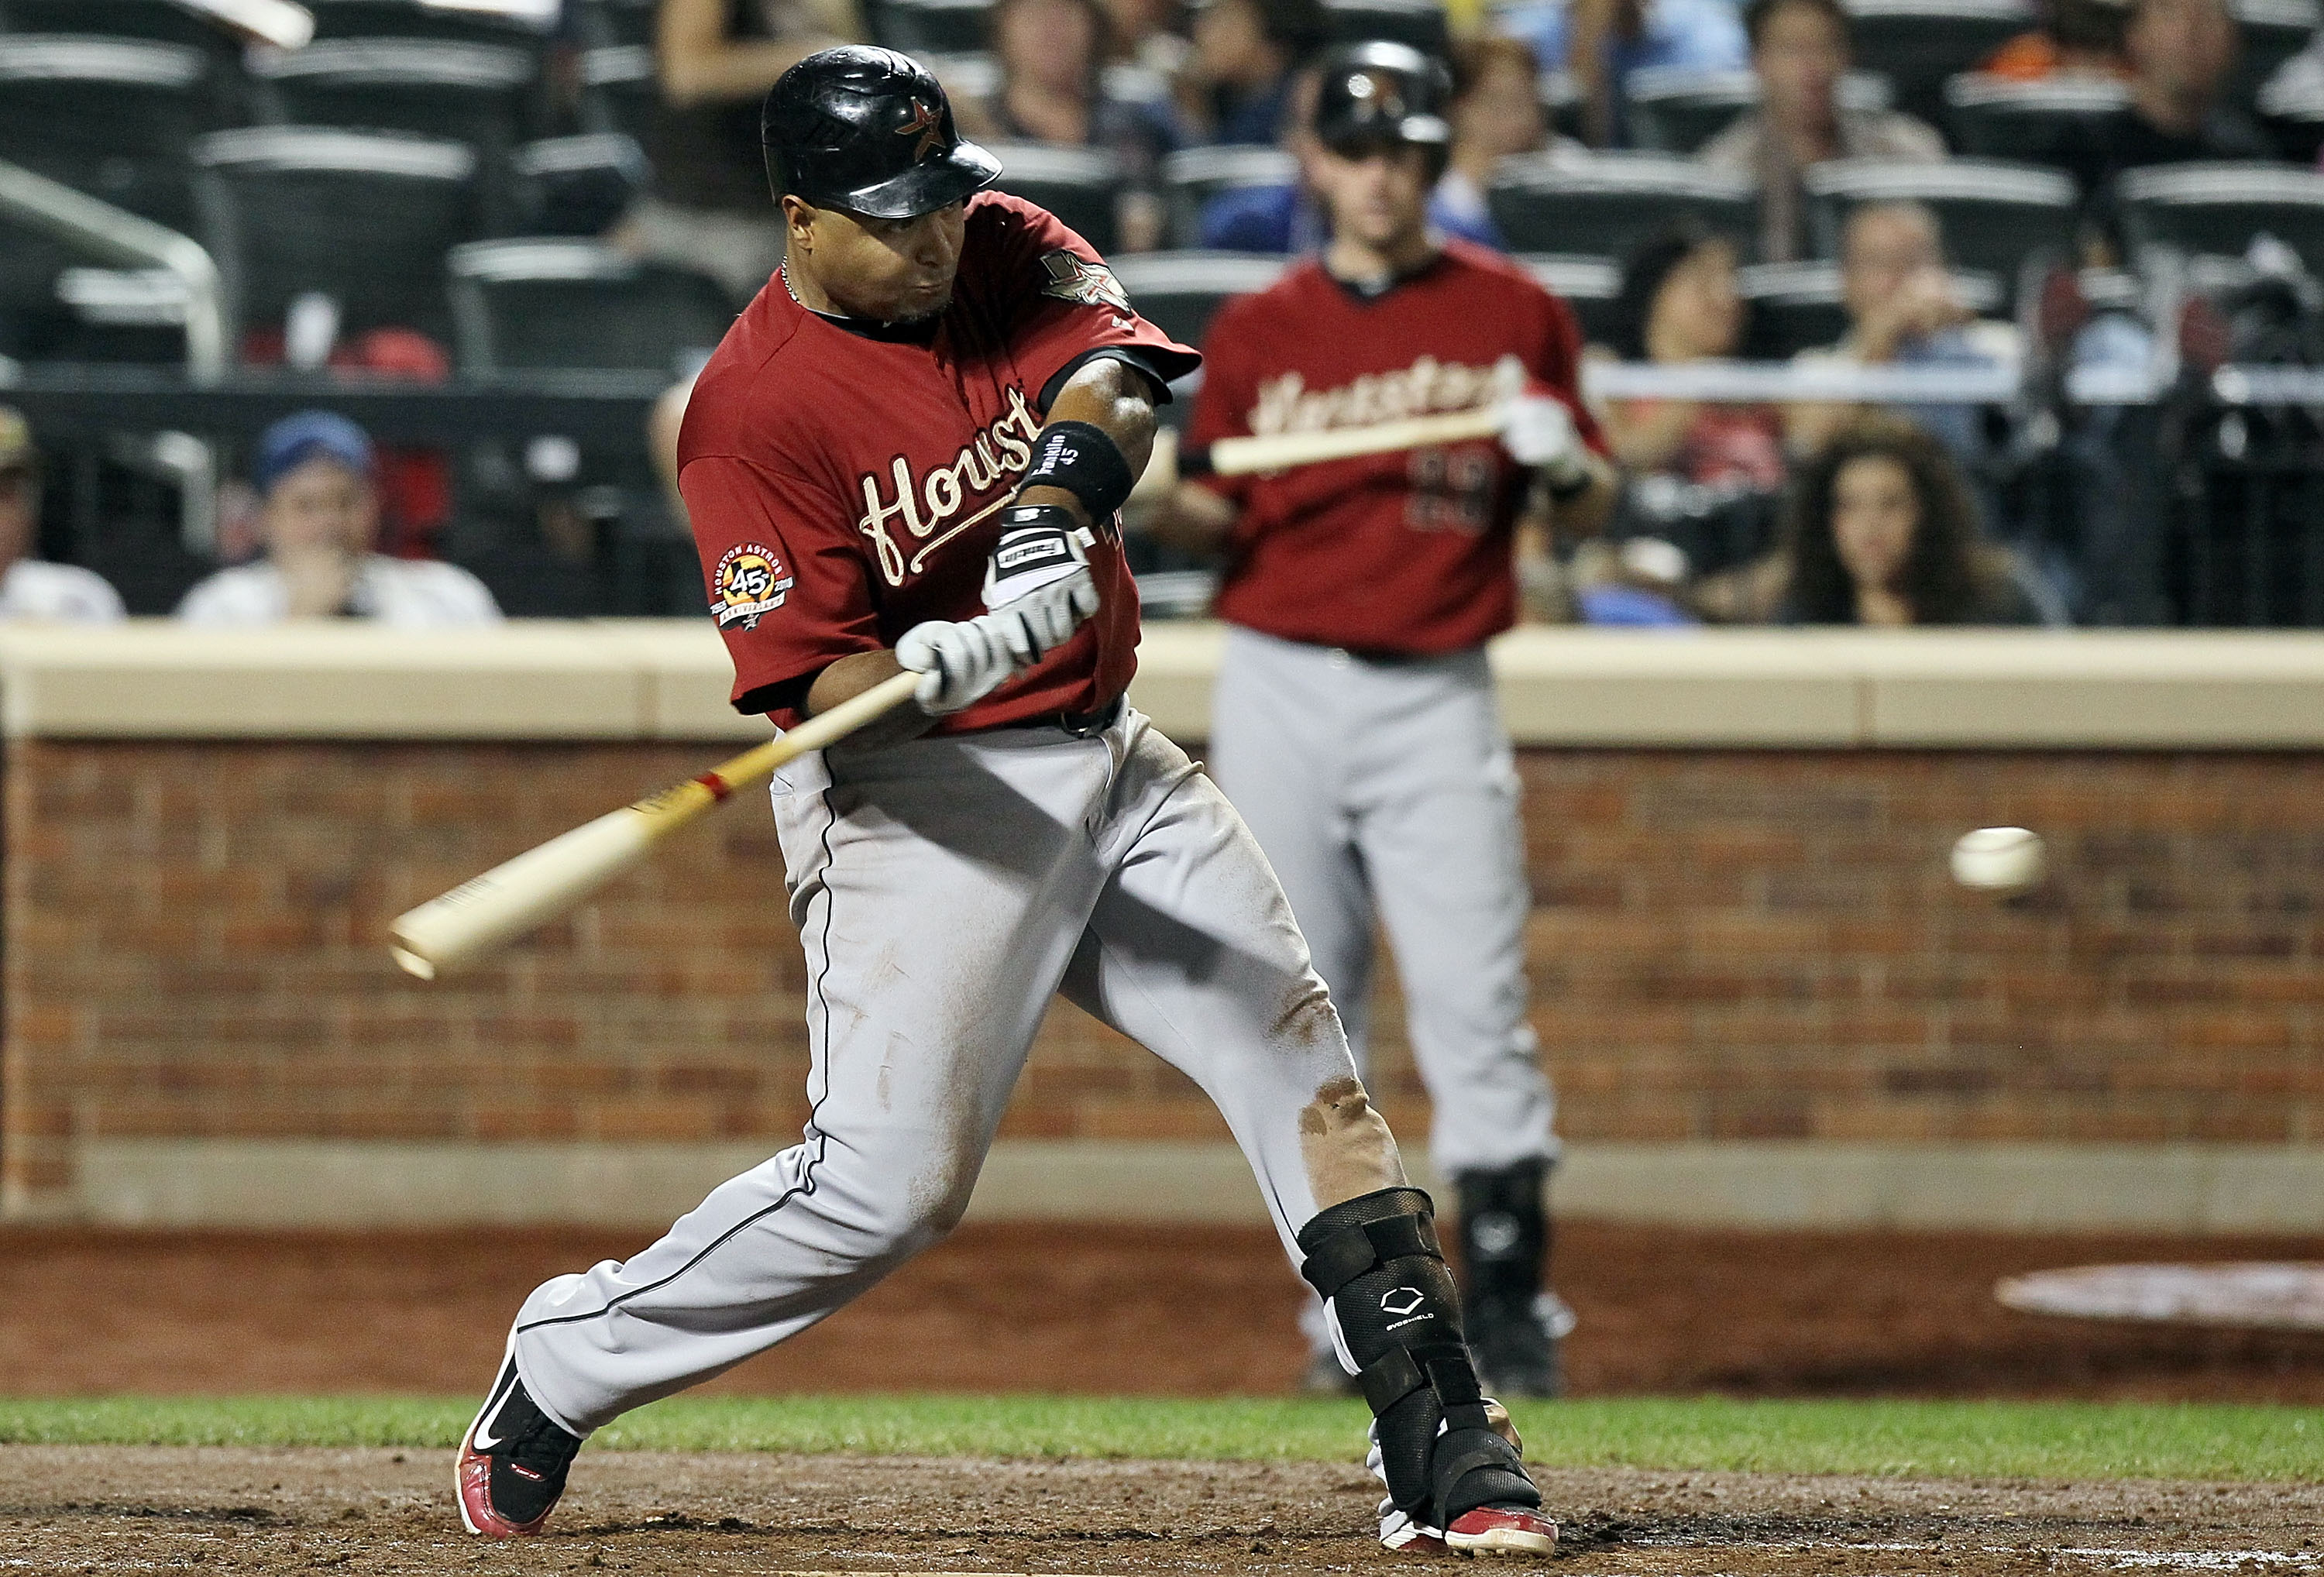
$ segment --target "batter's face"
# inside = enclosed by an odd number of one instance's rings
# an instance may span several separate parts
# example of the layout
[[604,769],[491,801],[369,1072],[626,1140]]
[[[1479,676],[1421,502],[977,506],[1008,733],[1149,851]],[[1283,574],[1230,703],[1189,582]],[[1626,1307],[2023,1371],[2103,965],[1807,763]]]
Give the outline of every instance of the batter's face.
[[1425,208],[1432,183],[1433,159],[1428,150],[1412,144],[1397,144],[1351,156],[1318,144],[1310,161],[1309,173],[1330,214],[1334,232],[1377,250],[1394,251],[1420,238],[1425,232]]
[[918,217],[890,220],[854,214],[843,209],[812,208],[795,196],[785,196],[782,207],[788,225],[786,268],[801,301],[811,309],[886,324],[912,322],[938,316],[950,303],[961,253],[964,230],[964,203],[955,203]]

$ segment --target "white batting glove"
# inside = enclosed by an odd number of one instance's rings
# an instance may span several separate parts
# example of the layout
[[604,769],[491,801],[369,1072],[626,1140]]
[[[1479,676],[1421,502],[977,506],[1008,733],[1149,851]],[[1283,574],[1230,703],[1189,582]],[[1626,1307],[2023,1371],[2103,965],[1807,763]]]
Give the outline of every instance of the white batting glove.
[[[964,622],[928,621],[908,630],[895,647],[899,665],[924,676],[915,696],[924,712],[940,716],[965,709],[1065,643],[1101,604],[1084,551],[1071,528],[1048,520],[1027,519],[1006,527],[988,567],[985,586],[988,613]],[[1026,514],[1063,515],[1064,511],[1028,511]]]
[[923,675],[914,696],[922,710],[933,716],[955,713],[985,697],[1021,668],[1008,642],[1003,639],[991,613],[964,622],[928,621],[914,626],[897,642],[896,656],[902,668]]
[[1067,511],[1055,506],[1019,505],[1009,509],[985,576],[985,604],[1020,666],[1029,666],[1069,640],[1080,624],[1097,612],[1101,602],[1087,562],[1084,533]]
[[1574,425],[1571,412],[1563,401],[1545,394],[1520,394],[1505,400],[1500,406],[1499,442],[1519,464],[1540,469],[1553,487],[1562,489],[1580,484],[1586,478],[1588,452]]

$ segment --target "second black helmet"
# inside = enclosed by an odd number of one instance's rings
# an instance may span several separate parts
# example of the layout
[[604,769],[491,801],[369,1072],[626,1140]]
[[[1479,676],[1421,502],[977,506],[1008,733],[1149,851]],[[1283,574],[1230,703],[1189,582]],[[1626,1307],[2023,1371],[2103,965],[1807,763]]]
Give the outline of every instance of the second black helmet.
[[1451,129],[1445,115],[1451,94],[1450,74],[1441,62],[1407,45],[1385,40],[1341,46],[1329,51],[1318,62],[1319,78],[1314,128],[1318,138],[1336,152],[1351,152],[1393,143],[1407,143],[1442,149],[1450,146]]

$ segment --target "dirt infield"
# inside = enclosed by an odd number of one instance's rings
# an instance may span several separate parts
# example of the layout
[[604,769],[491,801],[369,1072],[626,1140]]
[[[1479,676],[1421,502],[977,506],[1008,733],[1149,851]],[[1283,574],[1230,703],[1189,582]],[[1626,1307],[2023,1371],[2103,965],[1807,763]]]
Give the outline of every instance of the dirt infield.
[[[512,1547],[463,1538],[450,1504],[448,1452],[0,1447],[0,1569],[73,1572],[156,1569],[369,1573],[482,1572],[781,1573],[816,1571],[1187,1574],[1421,1569],[1452,1558],[1385,1554],[1368,1535],[1375,1489],[1357,1466],[1110,1462],[1029,1463],[853,1458],[585,1453],[550,1536]],[[2202,1570],[2302,1573],[2323,1572],[2324,1489],[2126,1483],[2091,1488],[1588,1471],[1545,1474],[1544,1489],[1567,1526],[1556,1572],[1852,1577],[1920,1572],[1963,1576]]]
[[[1972,1233],[1710,1232],[1581,1223],[1561,1227],[1558,1282],[1582,1318],[1568,1353],[1576,1394],[1716,1391],[1746,1396],[2022,1396],[2324,1403],[2324,1337],[2113,1325],[2012,1314],[1991,1299],[1997,1277],[2047,1267],[2119,1259],[2324,1259],[2324,1240],[2047,1238]],[[365,1391],[467,1395],[488,1382],[518,1300],[548,1275],[635,1251],[642,1235],[568,1231],[343,1235],[152,1235],[0,1230],[0,1391],[15,1395]],[[970,1226],[833,1319],[706,1388],[731,1392],[962,1389],[1204,1396],[1283,1392],[1300,1369],[1296,1284],[1264,1229]]]

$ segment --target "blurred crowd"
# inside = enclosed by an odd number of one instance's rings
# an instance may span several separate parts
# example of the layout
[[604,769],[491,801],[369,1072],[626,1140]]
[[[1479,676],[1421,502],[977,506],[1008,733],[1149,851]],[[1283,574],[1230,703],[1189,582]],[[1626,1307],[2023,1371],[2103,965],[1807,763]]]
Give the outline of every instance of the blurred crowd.
[[[1854,23],[1839,0],[1454,0],[1427,22],[1450,78],[1452,145],[1430,214],[1444,235],[1503,246],[1492,194],[1512,166],[1578,169],[1643,141],[1641,84],[1726,72],[1737,86],[1736,112],[1683,157],[1692,168],[1748,181],[1757,208],[1748,235],[1674,215],[1609,258],[1616,287],[1585,313],[1592,360],[1674,369],[1771,355],[1802,368],[1890,367],[2016,375],[2030,364],[2141,374],[2173,358],[2137,285],[2114,196],[2121,171],[2187,161],[2314,160],[2256,116],[2229,0],[2042,0],[2032,24],[1976,66],[1983,79],[2102,89],[2110,113],[2024,154],[2069,173],[2082,201],[2068,254],[1997,289],[1958,265],[1938,208],[1911,197],[1856,202],[1832,232],[1812,233],[1810,172],[1840,159],[1940,164],[1960,152],[1945,131],[1852,76]],[[1612,622],[2142,623],[2170,622],[2153,426],[2132,407],[2082,410],[2065,422],[2018,401],[1747,404],[1659,396],[1597,402],[1626,484],[1613,527],[1588,542],[1563,541],[1544,517],[1524,547],[1536,617]],[[1123,256],[1171,246],[1266,255],[1310,253],[1329,237],[1308,179],[1314,59],[1346,26],[1322,0],[994,0],[976,15],[982,48],[922,51],[950,89],[964,134],[1002,144],[1101,152],[1113,161],[1111,252]],[[445,456],[379,447],[352,425],[313,411],[270,430],[221,498],[217,550],[230,567],[183,595],[180,613],[209,623],[337,613],[416,622],[465,622],[512,613],[606,612],[598,546],[573,508],[572,456],[540,443],[496,461],[524,500],[516,527],[465,553],[447,528]],[[783,232],[768,198],[756,118],[762,93],[797,59],[835,42],[884,36],[859,0],[621,0],[649,18],[652,95],[638,128],[652,175],[600,232],[621,254],[681,264],[746,300],[780,261]],[[108,590],[30,575],[40,456],[0,425],[0,544],[14,563],[0,608],[49,618],[118,616]],[[1836,281],[1821,341],[1773,333],[1748,276],[1822,255]],[[1192,150],[1268,152],[1275,175],[1193,188],[1169,172]],[[683,377],[654,417],[648,452],[666,467],[686,392]],[[2316,293],[2298,256],[2262,243],[2255,269]],[[2310,49],[2272,70],[2278,84],[2324,86],[2324,56]],[[626,478],[681,529],[683,503],[643,471]]]

